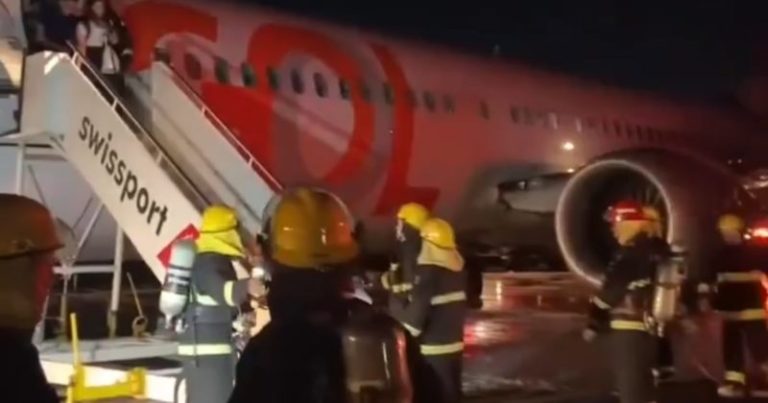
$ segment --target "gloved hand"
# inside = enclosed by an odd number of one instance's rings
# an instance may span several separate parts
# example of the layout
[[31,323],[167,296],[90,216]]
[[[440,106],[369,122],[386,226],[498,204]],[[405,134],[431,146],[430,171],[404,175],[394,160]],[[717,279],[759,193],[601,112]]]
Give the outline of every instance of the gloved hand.
[[590,343],[594,340],[595,340],[598,334],[597,331],[589,327],[586,328],[582,330],[582,337],[586,342]]

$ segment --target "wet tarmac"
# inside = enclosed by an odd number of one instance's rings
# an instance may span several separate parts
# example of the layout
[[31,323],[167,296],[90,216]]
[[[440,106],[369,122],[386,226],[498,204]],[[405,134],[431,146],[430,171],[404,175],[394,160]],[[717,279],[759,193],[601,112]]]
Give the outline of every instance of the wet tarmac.
[[[600,403],[617,402],[611,395],[611,376],[605,360],[605,339],[600,337],[593,343],[585,343],[580,336],[590,289],[569,274],[528,274],[490,274],[485,277],[482,310],[472,312],[465,327],[464,391],[468,402],[486,403],[517,402]],[[676,330],[673,335],[679,380],[661,386],[659,402],[716,402],[714,381],[721,376],[718,321],[712,317],[698,319],[698,332],[692,336]],[[90,319],[81,330],[82,337],[93,338],[106,336],[106,315],[109,293],[81,284],[80,293],[69,297],[69,307]],[[138,314],[133,296],[127,287],[121,298],[118,335],[130,335],[130,322]],[[158,289],[139,286],[139,294],[143,312],[148,318],[151,332],[156,321]],[[58,305],[54,297],[49,310],[49,316],[56,316]],[[49,328],[55,328],[55,321],[51,321]]]

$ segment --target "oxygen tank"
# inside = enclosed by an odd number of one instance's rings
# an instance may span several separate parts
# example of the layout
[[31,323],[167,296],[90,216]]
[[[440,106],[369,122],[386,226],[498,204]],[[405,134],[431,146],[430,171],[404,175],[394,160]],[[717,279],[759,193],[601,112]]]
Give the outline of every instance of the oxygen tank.
[[687,270],[686,259],[686,250],[681,244],[671,244],[671,255],[660,263],[657,267],[652,309],[652,317],[655,328],[657,334],[663,335],[666,325],[677,318],[680,313],[680,296],[682,284],[685,278]]
[[413,398],[411,379],[406,349],[406,336],[402,329],[388,316],[376,313],[371,309],[365,309],[366,313],[360,313],[352,316],[342,328],[342,344],[346,378],[345,383],[348,403],[411,403]]
[[196,246],[193,240],[181,240],[174,243],[171,249],[169,266],[164,281],[160,296],[160,310],[165,316],[165,321],[166,329],[172,329],[174,318],[182,314],[187,305],[190,286],[192,268],[196,254]]

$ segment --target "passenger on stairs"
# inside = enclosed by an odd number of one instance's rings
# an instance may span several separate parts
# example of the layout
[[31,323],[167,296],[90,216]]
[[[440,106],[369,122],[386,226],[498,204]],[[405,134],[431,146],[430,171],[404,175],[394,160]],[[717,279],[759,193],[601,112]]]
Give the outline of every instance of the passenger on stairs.
[[85,18],[77,25],[76,34],[76,44],[79,52],[87,57],[90,63],[96,68],[119,95],[123,95],[125,91],[125,85],[123,75],[123,51],[130,49],[127,43],[127,32],[122,22],[106,0],[89,0],[86,5]]
[[0,380],[4,402],[20,402],[53,403],[59,401],[55,391],[48,383],[40,363],[38,352],[32,342],[32,334],[43,313],[43,308],[53,280],[53,267],[55,263],[55,251],[61,247],[50,212],[38,202],[25,197],[11,194],[0,194],[0,280],[0,352],[2,356],[0,367]]
[[232,323],[240,307],[247,303],[249,299],[263,296],[265,292],[262,282],[252,278],[238,280],[232,261],[247,258],[239,231],[239,224],[235,211],[227,206],[213,205],[204,211],[199,236],[196,242],[197,254],[193,265],[190,283],[190,301],[185,313],[187,326],[181,337],[178,353],[183,357],[183,374],[186,384],[187,403],[202,403],[225,402],[232,391],[235,373],[236,353],[232,336]]
[[67,43],[75,41],[75,30],[82,13],[82,0],[45,0],[40,2],[37,12],[28,22],[32,29],[31,51],[46,50],[69,53],[71,51]]

